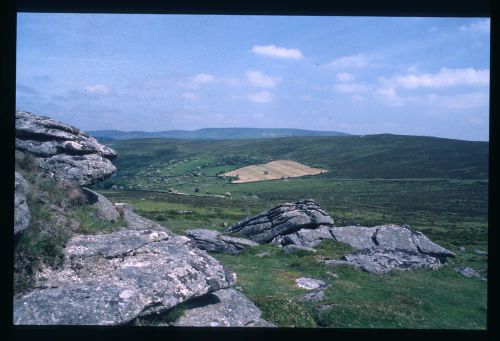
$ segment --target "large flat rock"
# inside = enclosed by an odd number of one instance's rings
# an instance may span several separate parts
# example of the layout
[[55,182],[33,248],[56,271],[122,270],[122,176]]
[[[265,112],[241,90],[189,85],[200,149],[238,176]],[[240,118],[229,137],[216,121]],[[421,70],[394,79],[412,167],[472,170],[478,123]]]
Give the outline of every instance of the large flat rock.
[[176,326],[208,327],[237,327],[252,326],[271,327],[275,325],[261,319],[261,311],[239,291],[232,288],[215,291],[212,293],[185,303],[186,309],[178,319],[170,324]]
[[164,311],[189,299],[228,287],[235,283],[236,276],[204,251],[196,248],[188,238],[157,230],[121,230],[113,233],[97,235],[77,235],[70,239],[65,248],[65,261],[61,270],[45,272],[36,289],[23,297],[14,300],[14,324],[53,325],[81,324],[90,325],[114,325],[126,323],[137,317]]

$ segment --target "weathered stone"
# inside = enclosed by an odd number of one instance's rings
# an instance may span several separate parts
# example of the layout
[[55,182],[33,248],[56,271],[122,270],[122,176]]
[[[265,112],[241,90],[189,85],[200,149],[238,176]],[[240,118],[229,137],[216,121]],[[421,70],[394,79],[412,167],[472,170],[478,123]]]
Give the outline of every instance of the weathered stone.
[[255,326],[268,326],[268,322],[261,319],[261,311],[239,291],[230,288],[228,289],[219,290],[209,294],[189,301],[184,304],[186,309],[180,317],[175,321],[170,325],[179,326],[208,327],[232,327]]
[[363,249],[350,254],[345,255],[342,260],[323,260],[322,262],[327,265],[347,265],[357,267],[369,272],[377,274],[381,274],[396,270],[403,271],[419,269],[424,269],[437,270],[443,265],[437,258],[424,254],[412,251],[377,249]]
[[445,256],[450,256],[454,257],[455,255],[454,253],[436,244],[430,240],[423,234],[420,232],[412,231],[412,238],[414,243],[418,249],[419,252],[432,255]]
[[418,250],[417,246],[413,243],[412,232],[408,229],[395,225],[383,225],[378,227],[374,237],[378,246],[383,249],[388,250],[406,250],[410,251],[417,252]]
[[326,226],[320,226],[315,229],[302,229],[296,232],[289,234],[281,236],[275,237],[272,241],[273,244],[282,245],[294,245],[298,246],[311,248],[318,245],[322,240],[327,239],[334,239],[330,231],[330,227]]
[[311,302],[318,302],[323,300],[325,296],[324,289],[316,289],[304,295],[301,299],[301,300]]
[[19,172],[15,172],[15,186],[14,209],[14,236],[18,235],[25,231],[29,227],[30,215],[29,208],[27,204],[27,197],[29,189],[28,184]]
[[84,187],[83,190],[86,195],[89,202],[96,211],[97,218],[107,221],[114,221],[118,220],[120,216],[118,212],[114,206],[107,198],[100,194],[96,192]]
[[196,243],[197,247],[207,251],[236,254],[245,248],[257,246],[258,244],[250,240],[241,238],[237,238],[223,235],[216,231],[205,229],[194,229],[185,231],[186,235],[192,239]]
[[20,299],[15,299],[13,316],[15,325],[113,325],[130,320],[139,314],[144,306],[141,302],[141,298],[137,288],[119,282],[114,283],[67,283],[54,287],[34,291],[24,296]]
[[465,277],[472,278],[479,278],[482,276],[477,271],[469,267],[458,267],[454,269],[455,271]]
[[28,112],[16,111],[16,150],[33,155],[37,163],[42,169],[60,179],[74,181],[82,185],[90,185],[111,175],[115,172],[117,168],[110,162],[117,156],[115,151],[99,143],[94,138],[77,128],[43,116],[38,116]]
[[[121,230],[113,233],[101,235],[77,235],[71,238],[64,251],[65,259],[62,269],[44,273],[45,279],[37,284],[38,289],[14,301],[14,321],[18,324],[120,324],[126,323],[136,317],[163,311],[189,299],[228,287],[235,283],[236,277],[234,273],[230,272],[204,251],[197,249],[187,237],[177,236],[164,231],[150,230]],[[90,317],[95,311],[96,317]]]
[[238,232],[244,236],[258,243],[267,243],[277,236],[289,234],[298,231],[303,228],[314,229],[321,225],[325,225],[329,226],[333,224],[333,220],[327,213],[323,211],[315,201],[311,200],[300,200],[295,202],[283,204],[255,216],[244,219],[226,230],[226,232]]
[[282,250],[286,253],[285,254],[300,252],[316,253],[316,250],[312,248],[308,247],[291,244],[287,245],[285,245]]
[[354,248],[359,249],[371,248],[375,246],[375,243],[373,237],[378,228],[372,227],[348,226],[344,226],[342,227],[333,227],[329,229],[331,233],[337,241],[350,245]]
[[326,288],[327,286],[326,282],[316,279],[304,277],[302,277],[295,280],[297,284],[298,287],[308,290],[313,290],[321,288]]

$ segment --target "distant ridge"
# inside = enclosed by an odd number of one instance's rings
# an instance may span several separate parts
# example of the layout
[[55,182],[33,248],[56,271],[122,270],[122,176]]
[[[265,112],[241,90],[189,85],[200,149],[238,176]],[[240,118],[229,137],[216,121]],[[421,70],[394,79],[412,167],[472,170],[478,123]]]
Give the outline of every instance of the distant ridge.
[[191,131],[185,130],[174,130],[154,132],[134,131],[102,130],[88,131],[87,133],[100,140],[124,140],[148,138],[165,138],[188,139],[203,139],[216,140],[239,139],[268,138],[303,136],[350,136],[346,133],[333,131],[317,131],[300,129],[286,128],[205,128]]

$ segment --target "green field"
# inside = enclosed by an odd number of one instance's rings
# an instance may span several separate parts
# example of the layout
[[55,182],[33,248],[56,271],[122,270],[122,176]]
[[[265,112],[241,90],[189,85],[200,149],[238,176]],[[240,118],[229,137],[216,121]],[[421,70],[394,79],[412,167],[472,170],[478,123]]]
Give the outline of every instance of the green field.
[[[475,254],[476,249],[487,251],[488,143],[431,138],[390,135],[367,136],[314,137],[213,141],[157,139],[115,141],[106,143],[118,152],[117,174],[97,186],[99,191],[115,202],[130,202],[137,212],[180,234],[188,228],[207,228],[222,230],[241,219],[284,202],[307,198],[314,199],[331,215],[338,226],[356,224],[367,226],[390,223],[410,225],[457,254],[439,271],[418,271],[378,276],[347,267],[328,268],[315,260],[320,256],[339,257],[349,251],[347,247],[327,240],[320,244],[316,255],[294,254],[284,256],[277,247],[262,245],[238,255],[212,254],[237,274],[238,284],[247,296],[262,309],[264,318],[280,326],[382,328],[423,328],[486,329],[487,282],[473,278],[466,278],[453,271],[455,266],[466,265],[487,274],[487,256]],[[291,159],[312,167],[327,168],[330,172],[315,176],[232,185],[225,179],[218,178],[217,174],[252,164],[268,162],[277,159]],[[294,286],[294,278],[309,276],[327,281],[330,285],[323,302],[309,303],[299,300],[305,291]],[[256,253],[269,252],[268,256],[256,257]],[[182,196],[168,191],[188,193]]]

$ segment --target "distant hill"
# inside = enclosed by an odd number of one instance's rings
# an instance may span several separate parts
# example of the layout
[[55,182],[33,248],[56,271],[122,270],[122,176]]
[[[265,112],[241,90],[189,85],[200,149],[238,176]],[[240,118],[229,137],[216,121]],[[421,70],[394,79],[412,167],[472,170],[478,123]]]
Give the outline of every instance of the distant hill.
[[332,131],[317,131],[300,129],[284,128],[205,128],[191,131],[185,130],[174,130],[154,132],[134,131],[103,130],[89,131],[87,133],[100,140],[124,140],[148,138],[164,138],[187,139],[203,139],[216,140],[239,139],[270,138],[304,136],[349,136],[345,133]]
[[198,160],[180,167],[184,172],[188,168],[208,164],[216,170],[227,171],[248,165],[265,163],[274,160],[293,160],[312,167],[330,170],[321,177],[330,178],[466,178],[472,179],[488,178],[488,142],[477,142],[431,137],[379,134],[381,135],[314,137],[287,137],[272,139],[248,139],[204,141],[200,140],[162,139],[147,139],[119,141],[109,141],[107,144],[118,152],[118,157],[115,163],[120,171],[135,173],[148,167],[159,167],[171,160],[194,159]]

